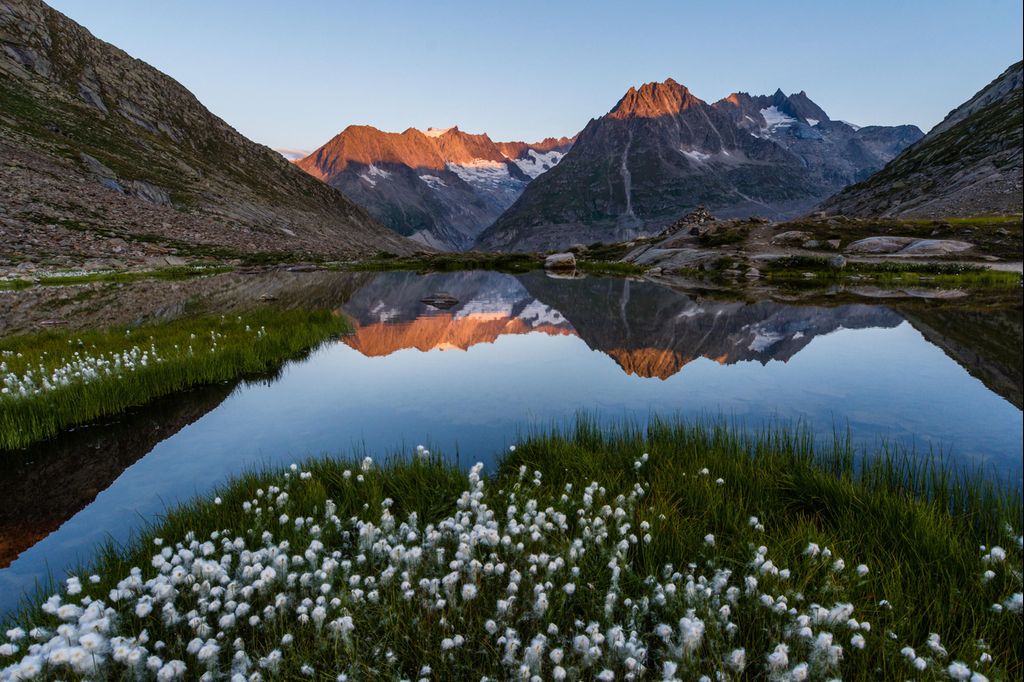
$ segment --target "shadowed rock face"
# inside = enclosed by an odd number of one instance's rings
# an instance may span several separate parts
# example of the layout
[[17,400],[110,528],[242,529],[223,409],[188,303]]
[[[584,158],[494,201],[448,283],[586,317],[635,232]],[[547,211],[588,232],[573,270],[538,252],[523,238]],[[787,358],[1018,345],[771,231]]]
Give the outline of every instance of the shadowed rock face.
[[283,252],[349,256],[387,250],[406,254],[418,247],[389,231],[338,192],[314,180],[271,150],[247,139],[209,111],[185,88],[164,74],[91,35],[86,29],[38,0],[5,0],[0,6],[0,159],[0,264],[7,258],[79,262],[83,259],[111,260],[124,265],[171,253],[203,255],[218,247],[236,252]]
[[505,250],[536,250],[560,248],[576,243],[623,241],[641,235],[656,233],[680,216],[702,204],[721,217],[763,216],[781,218],[800,214],[845,185],[867,176],[922,134],[914,127],[858,129],[845,123],[833,121],[803,93],[787,96],[778,91],[772,98],[737,93],[711,106],[671,79],[631,89],[606,116],[590,121],[559,165],[533,181],[520,198],[479,237],[480,247]]
[[1024,66],[1018,61],[969,100],[949,114],[922,139],[895,158],[881,170],[864,181],[847,188],[821,205],[824,213],[870,217],[940,217],[1020,214],[1024,205],[1024,141],[1024,99]]
[[401,133],[387,133],[370,126],[350,126],[308,156],[296,162],[297,166],[343,192],[384,224],[401,234],[438,248],[460,250],[471,246],[480,231],[511,205],[531,180],[555,165],[573,143],[570,138],[550,138],[535,144],[519,142],[495,143],[485,134],[470,134],[453,127],[442,131],[430,129],[425,133],[412,127]]
[[90,503],[126,469],[164,440],[216,408],[235,389],[235,383],[210,386],[160,399],[146,407],[116,418],[71,431],[24,451],[1,453],[5,464],[0,470],[0,568],[6,568],[21,553],[52,532]]

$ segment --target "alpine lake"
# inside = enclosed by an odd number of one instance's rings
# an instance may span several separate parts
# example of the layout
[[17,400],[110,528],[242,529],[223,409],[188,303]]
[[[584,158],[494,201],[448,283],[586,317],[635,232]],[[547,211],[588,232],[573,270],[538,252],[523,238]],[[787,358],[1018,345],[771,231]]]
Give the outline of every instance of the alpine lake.
[[653,279],[468,271],[450,273],[277,271],[230,272],[175,281],[101,282],[0,292],[0,336],[12,336],[55,326],[67,331],[180,320],[200,313],[230,316],[255,307],[327,309],[347,320],[349,329],[267,374],[176,392],[119,415],[77,427],[25,448],[4,452],[0,476],[0,611],[10,612],[28,592],[82,564],[105,541],[123,542],[170,507],[207,493],[238,473],[330,454],[406,455],[421,443],[467,467],[480,460],[487,468],[528,429],[564,424],[583,414],[604,422],[642,424],[654,415],[728,422],[753,431],[781,424],[806,427],[822,438],[849,438],[866,453],[893,447],[1019,488],[1022,477],[1022,310],[1020,287],[970,290],[859,290],[852,288],[770,293],[693,287]]

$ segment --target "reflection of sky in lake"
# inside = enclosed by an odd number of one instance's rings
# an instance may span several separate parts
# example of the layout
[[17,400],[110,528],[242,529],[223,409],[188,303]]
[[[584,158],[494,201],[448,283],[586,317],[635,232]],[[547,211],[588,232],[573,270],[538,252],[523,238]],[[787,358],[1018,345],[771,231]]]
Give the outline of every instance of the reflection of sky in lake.
[[741,361],[727,366],[699,357],[665,380],[628,375],[606,354],[590,349],[579,337],[539,334],[508,335],[461,350],[400,350],[384,357],[366,357],[343,343],[333,343],[304,360],[287,365],[278,381],[240,387],[218,407],[160,444],[128,469],[94,501],[0,572],[4,609],[48,567],[56,573],[84,558],[104,538],[125,539],[133,527],[175,502],[206,491],[237,471],[266,463],[283,463],[326,452],[344,452],[363,446],[371,453],[388,453],[427,443],[451,455],[458,451],[463,466],[477,460],[488,462],[516,438],[516,428],[562,422],[582,410],[608,419],[643,418],[652,413],[734,417],[755,428],[770,419],[804,420],[826,435],[849,424],[857,442],[870,447],[884,439],[917,445],[919,451],[933,445],[960,459],[983,464],[1019,482],[1021,475],[1021,411],[988,389],[905,322],[891,328],[843,329],[818,336],[786,363]]

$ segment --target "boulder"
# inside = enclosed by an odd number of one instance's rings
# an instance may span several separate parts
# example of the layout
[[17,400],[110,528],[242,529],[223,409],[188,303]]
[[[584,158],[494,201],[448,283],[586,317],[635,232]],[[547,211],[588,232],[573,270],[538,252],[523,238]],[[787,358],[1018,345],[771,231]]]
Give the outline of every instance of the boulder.
[[845,267],[847,260],[844,256],[840,255],[833,255],[829,260],[829,266],[834,269],[841,269]]
[[956,240],[926,239],[922,239],[913,242],[900,251],[900,255],[946,255],[960,253],[974,248],[972,243]]
[[875,236],[858,240],[849,244],[846,248],[847,253],[886,254],[896,253],[915,241],[913,238],[907,237]]
[[550,270],[575,270],[576,266],[576,259],[573,253],[566,252],[562,253],[556,253],[548,255],[545,259],[544,268]]
[[961,253],[973,249],[973,244],[964,241],[935,239],[917,239],[909,237],[880,237],[870,237],[853,242],[846,247],[847,253],[882,254],[897,254],[903,256],[937,256]]
[[770,244],[784,246],[799,246],[809,239],[811,235],[806,232],[798,230],[790,230],[779,234],[770,239]]

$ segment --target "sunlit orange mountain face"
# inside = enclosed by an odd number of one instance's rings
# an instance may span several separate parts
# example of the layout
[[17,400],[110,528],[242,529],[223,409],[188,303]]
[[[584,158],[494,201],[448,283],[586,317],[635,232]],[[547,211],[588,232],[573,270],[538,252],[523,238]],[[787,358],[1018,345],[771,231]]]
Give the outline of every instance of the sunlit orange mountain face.
[[[575,335],[572,326],[560,313],[533,298],[516,278],[494,273],[469,272],[426,277],[403,273],[385,273],[358,291],[343,308],[352,319],[355,333],[343,338],[344,342],[364,355],[374,357],[385,356],[403,349],[416,349],[423,352],[438,350],[466,350],[479,343],[492,343],[502,336],[535,333],[553,335]],[[447,311],[424,303],[423,299],[438,293],[449,294],[459,301]]]
[[378,220],[400,234],[436,248],[461,250],[471,246],[477,235],[516,200],[530,181],[556,165],[572,145],[572,137],[548,138],[536,143],[492,141],[488,134],[469,134],[456,127],[422,130],[410,128],[401,133],[387,132],[365,125],[352,125],[307,156],[296,161],[296,165],[311,175],[338,189],[364,207]]
[[[629,375],[667,380],[695,359],[704,358],[720,363],[786,361],[807,346],[814,337],[844,328],[893,327],[903,319],[895,311],[859,305],[793,308],[769,302],[750,303],[706,301],[650,283],[603,279],[553,280],[540,273],[515,276],[483,272],[464,272],[423,277],[408,273],[383,273],[357,291],[342,309],[353,321],[354,333],[342,341],[365,356],[380,357],[410,348],[423,352],[469,349],[478,344],[495,342],[500,336],[535,334],[578,337],[591,349],[607,354]],[[442,293],[458,301],[447,309],[435,307],[423,300]]]

